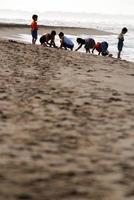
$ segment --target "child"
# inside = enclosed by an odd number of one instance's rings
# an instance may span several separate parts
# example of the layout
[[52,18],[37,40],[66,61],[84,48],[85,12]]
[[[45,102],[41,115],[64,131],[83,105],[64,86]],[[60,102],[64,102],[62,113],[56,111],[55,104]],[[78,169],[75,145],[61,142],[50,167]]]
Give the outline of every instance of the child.
[[[100,44],[100,42],[96,43],[93,48],[92,51],[93,54],[95,49],[96,50],[98,51],[98,55],[102,54],[102,56],[106,56],[109,55],[108,48],[108,43],[105,41],[101,42]],[[110,55],[111,55],[111,54],[110,53]]]
[[32,17],[33,21],[31,24],[31,30],[32,40],[32,44],[35,44],[37,39],[37,35],[38,27],[37,22],[38,16],[34,14]]
[[68,37],[64,36],[64,33],[62,32],[59,33],[59,38],[61,39],[60,44],[61,42],[60,47],[60,48],[64,47],[65,49],[66,51],[68,47],[70,50],[73,50],[74,46],[74,44]]
[[92,49],[93,48],[95,44],[95,40],[91,38],[84,39],[80,38],[77,38],[77,42],[79,45],[79,47],[74,51],[78,51],[83,45],[85,45],[84,48],[86,49],[86,53],[90,53],[90,49]]
[[123,48],[124,38],[124,34],[126,34],[128,30],[126,27],[124,27],[118,37],[118,53],[117,58],[120,59],[121,52]]
[[55,42],[55,38],[56,32],[54,29],[53,31],[50,32],[52,33],[48,33],[41,36],[40,41],[41,45],[46,46],[50,46],[51,47],[52,46],[56,48]]

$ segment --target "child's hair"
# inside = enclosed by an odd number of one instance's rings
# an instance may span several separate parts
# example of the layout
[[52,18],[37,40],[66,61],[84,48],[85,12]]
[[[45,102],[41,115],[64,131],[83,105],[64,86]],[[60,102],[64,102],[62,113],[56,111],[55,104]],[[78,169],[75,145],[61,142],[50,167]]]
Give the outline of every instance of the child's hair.
[[52,33],[50,34],[55,36],[56,35],[56,31],[54,30],[53,30],[50,32]]
[[80,44],[85,44],[85,40],[81,38],[77,38],[77,43]]
[[59,37],[63,37],[64,35],[63,31],[62,33],[61,31],[59,34]]
[[37,20],[38,16],[39,15],[34,14],[32,17],[33,20]]
[[128,30],[125,26],[122,30],[122,33],[127,33]]

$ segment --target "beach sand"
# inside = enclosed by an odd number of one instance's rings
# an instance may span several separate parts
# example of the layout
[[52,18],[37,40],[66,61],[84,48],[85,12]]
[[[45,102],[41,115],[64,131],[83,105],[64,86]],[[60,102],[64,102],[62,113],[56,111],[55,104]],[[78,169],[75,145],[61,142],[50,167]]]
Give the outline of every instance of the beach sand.
[[2,40],[0,42],[0,147],[0,200],[8,200],[67,200],[134,200],[134,86],[134,63],[118,60],[114,58],[91,55],[83,53],[47,48],[37,45],[10,42]]

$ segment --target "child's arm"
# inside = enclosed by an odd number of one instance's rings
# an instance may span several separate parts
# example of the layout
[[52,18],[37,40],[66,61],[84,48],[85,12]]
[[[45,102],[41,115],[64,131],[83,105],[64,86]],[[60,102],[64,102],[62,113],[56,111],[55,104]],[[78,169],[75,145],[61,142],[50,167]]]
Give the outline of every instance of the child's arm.
[[54,40],[51,40],[50,45],[51,46],[53,46],[54,48],[58,48],[57,47]]
[[59,48],[62,49],[62,48],[64,45],[63,46],[64,42],[64,37],[62,37],[61,41],[60,39],[60,43],[61,43]]
[[55,43],[55,37],[53,37],[50,42],[50,48],[52,45],[55,49],[57,47]]
[[81,43],[75,51],[78,51],[82,46],[82,45]]
[[35,22],[32,22],[30,26],[32,32],[34,30],[33,27],[33,23]]
[[46,36],[46,45],[48,46],[49,45],[50,47],[51,43],[52,42],[49,42],[50,39],[48,33]]

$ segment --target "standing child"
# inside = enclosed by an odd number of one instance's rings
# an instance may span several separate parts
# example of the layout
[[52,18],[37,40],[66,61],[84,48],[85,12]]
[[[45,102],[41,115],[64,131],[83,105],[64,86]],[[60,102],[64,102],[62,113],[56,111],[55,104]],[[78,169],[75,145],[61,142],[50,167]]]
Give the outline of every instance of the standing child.
[[61,42],[60,47],[62,50],[62,46],[66,51],[69,47],[70,50],[73,50],[74,46],[74,44],[71,40],[71,39],[63,35],[65,34],[62,32],[59,33],[59,38],[61,39],[60,44]]
[[37,26],[38,15],[35,15],[35,13],[32,17],[33,20],[31,24],[31,30],[32,40],[32,44],[35,44],[36,43],[38,32],[37,34],[38,30],[38,24]]
[[123,48],[124,38],[124,34],[126,34],[128,30],[126,27],[124,27],[118,37],[118,56],[117,56],[119,60],[120,58],[121,52]]

